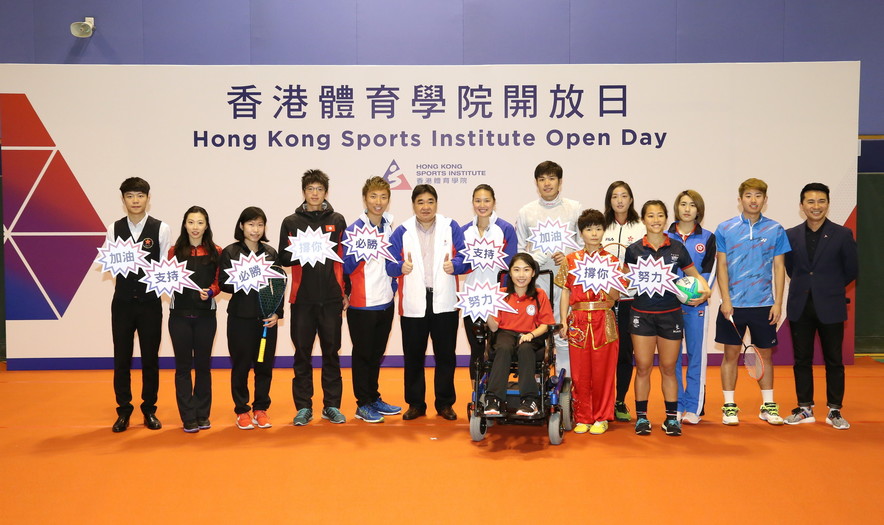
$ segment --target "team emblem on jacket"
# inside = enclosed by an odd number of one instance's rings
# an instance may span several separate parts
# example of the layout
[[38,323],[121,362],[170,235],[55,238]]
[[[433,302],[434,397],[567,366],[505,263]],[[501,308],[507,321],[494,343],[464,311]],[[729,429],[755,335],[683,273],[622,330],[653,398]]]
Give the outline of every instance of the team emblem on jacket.
[[325,231],[328,232],[334,232],[335,230],[335,226],[333,225],[325,225]]
[[695,245],[695,248],[696,252],[701,253],[703,253],[705,250],[705,245],[699,243]]
[[526,313],[531,316],[534,316],[536,312],[536,306],[532,304],[528,305],[526,309]]
[[154,243],[153,239],[149,238],[145,238],[142,242],[142,246],[145,250],[149,250],[153,248]]

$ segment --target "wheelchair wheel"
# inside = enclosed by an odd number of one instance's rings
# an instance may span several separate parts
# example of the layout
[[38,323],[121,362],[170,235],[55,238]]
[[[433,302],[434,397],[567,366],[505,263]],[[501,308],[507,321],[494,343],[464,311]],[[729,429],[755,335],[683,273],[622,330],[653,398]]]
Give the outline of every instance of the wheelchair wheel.
[[563,427],[565,431],[572,431],[575,425],[575,415],[573,409],[573,402],[571,393],[572,387],[572,383],[570,378],[565,378],[561,394],[560,393],[559,400],[563,422]]
[[562,424],[562,412],[556,412],[550,415],[548,423],[549,440],[552,445],[558,445],[562,443],[564,431]]
[[470,419],[470,433],[472,440],[476,442],[481,441],[485,438],[486,433],[487,429],[487,421],[485,417],[475,416]]

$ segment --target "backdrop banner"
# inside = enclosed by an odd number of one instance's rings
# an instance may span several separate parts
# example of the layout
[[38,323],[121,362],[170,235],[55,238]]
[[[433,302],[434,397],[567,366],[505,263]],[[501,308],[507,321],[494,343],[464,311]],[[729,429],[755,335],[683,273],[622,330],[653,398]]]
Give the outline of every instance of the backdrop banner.
[[[109,368],[112,358],[110,311],[114,279],[95,262],[108,225],[125,214],[118,187],[126,177],[139,176],[151,183],[151,215],[168,223],[177,238],[185,210],[194,204],[207,208],[217,244],[229,245],[241,209],[255,205],[268,215],[267,235],[276,247],[281,221],[303,201],[299,177],[308,169],[321,169],[331,177],[328,199],[350,224],[362,211],[361,186],[369,176],[384,176],[393,188],[390,209],[397,225],[412,215],[410,192],[418,184],[431,183],[439,193],[439,212],[462,224],[472,219],[471,194],[477,184],[488,183],[496,190],[498,215],[514,224],[519,207],[538,198],[532,172],[539,162],[552,159],[564,167],[563,196],[577,200],[586,208],[604,209],[604,194],[610,182],[624,179],[633,187],[637,210],[646,200],[659,199],[671,206],[678,191],[695,188],[706,201],[705,229],[711,229],[739,213],[737,187],[745,178],[756,177],[769,183],[769,201],[764,213],[788,228],[804,220],[798,208],[800,188],[811,180],[828,184],[832,191],[830,219],[845,225],[855,212],[859,80],[860,62],[813,63],[482,66],[205,66],[0,65],[0,103],[8,368]],[[218,299],[219,326],[213,355],[226,360],[226,294]],[[285,367],[293,353],[286,319],[282,324],[277,363]],[[397,321],[389,343],[387,364],[401,363],[401,340]],[[458,354],[465,364],[469,351],[465,335],[459,334]],[[717,292],[710,301],[711,340],[719,298]],[[852,311],[844,355],[853,357]],[[345,326],[341,353],[349,363],[350,341]],[[172,357],[171,341],[164,333],[161,357]],[[777,357],[791,359],[791,347],[781,342]],[[710,345],[710,353],[721,353],[720,346]]]

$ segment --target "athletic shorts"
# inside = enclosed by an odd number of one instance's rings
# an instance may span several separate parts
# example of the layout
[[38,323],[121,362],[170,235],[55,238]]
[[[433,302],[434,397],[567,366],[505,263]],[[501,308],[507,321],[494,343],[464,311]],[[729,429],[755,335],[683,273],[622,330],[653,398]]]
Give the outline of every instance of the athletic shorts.
[[734,309],[733,319],[737,329],[736,331],[730,321],[719,312],[716,321],[716,331],[715,342],[727,345],[741,345],[747,328],[749,329],[751,336],[751,344],[758,348],[768,349],[777,345],[776,325],[771,325],[768,318],[771,306]]
[[681,308],[671,311],[659,313],[654,313],[638,311],[634,307],[631,311],[631,316],[628,333],[641,336],[657,336],[671,340],[681,340],[683,337],[683,316]]

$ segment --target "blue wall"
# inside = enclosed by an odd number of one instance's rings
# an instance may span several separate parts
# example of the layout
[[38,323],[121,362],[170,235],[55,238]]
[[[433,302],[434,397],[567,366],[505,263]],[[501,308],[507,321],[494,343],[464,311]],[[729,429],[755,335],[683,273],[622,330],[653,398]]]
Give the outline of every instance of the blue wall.
[[[884,0],[291,0],[0,0],[0,62],[29,63],[153,64],[381,64],[643,63],[862,60],[860,134],[884,134],[884,51],[879,28],[884,19]],[[95,16],[97,31],[92,39],[77,39],[68,34],[69,23]]]

